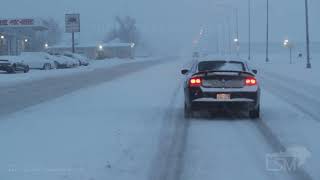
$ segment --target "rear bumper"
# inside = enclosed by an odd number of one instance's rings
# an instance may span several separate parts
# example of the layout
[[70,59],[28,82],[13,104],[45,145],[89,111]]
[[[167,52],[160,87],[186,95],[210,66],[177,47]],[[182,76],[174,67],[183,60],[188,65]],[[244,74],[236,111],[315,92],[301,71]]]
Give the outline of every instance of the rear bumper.
[[211,111],[223,109],[242,110],[252,110],[258,107],[257,103],[252,100],[237,100],[223,101],[219,101],[214,99],[209,101],[210,100],[206,100],[204,101],[200,99],[198,100],[196,100],[192,101],[191,105],[191,109],[194,110],[200,111],[201,110],[209,110],[207,111],[213,110]]
[[[247,110],[253,110],[259,107],[260,103],[260,90],[259,88],[247,90],[249,89],[217,89],[205,92],[200,89],[195,88],[193,89],[186,89],[186,105],[190,107],[191,109],[196,110],[212,110],[228,108],[232,109]],[[221,100],[217,99],[217,94],[230,94],[230,100]]]

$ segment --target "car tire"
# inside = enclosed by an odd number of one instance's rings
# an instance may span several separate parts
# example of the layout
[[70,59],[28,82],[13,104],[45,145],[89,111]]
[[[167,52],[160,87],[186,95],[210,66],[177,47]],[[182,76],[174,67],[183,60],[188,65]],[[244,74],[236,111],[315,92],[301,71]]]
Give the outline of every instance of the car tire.
[[260,117],[260,105],[259,107],[253,110],[249,111],[249,117],[252,119],[259,119]]
[[6,71],[11,74],[17,73],[16,72],[16,66],[14,63],[11,68]]
[[47,63],[43,65],[43,70],[51,70],[52,69],[51,64]]
[[59,64],[57,61],[54,61],[54,64],[56,69],[60,69]]
[[29,65],[28,67],[27,65],[24,70],[24,73],[28,73],[30,69]]
[[188,107],[185,103],[184,108],[184,115],[185,119],[190,119],[194,117],[194,113],[190,107]]

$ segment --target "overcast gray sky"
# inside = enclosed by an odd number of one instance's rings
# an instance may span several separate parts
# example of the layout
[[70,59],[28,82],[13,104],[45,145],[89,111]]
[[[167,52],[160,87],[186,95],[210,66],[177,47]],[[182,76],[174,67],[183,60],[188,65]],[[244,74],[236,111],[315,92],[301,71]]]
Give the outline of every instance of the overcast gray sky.
[[[216,25],[216,19],[232,13],[227,11],[223,12],[217,12],[215,5],[217,1],[229,3],[234,7],[239,8],[239,12],[240,38],[243,42],[247,40],[247,0],[2,0],[1,5],[0,18],[47,17],[52,17],[56,19],[63,25],[64,18],[64,14],[74,12],[81,13],[82,31],[80,35],[82,41],[96,41],[101,39],[104,35],[113,25],[113,17],[117,15],[129,15],[136,18],[140,29],[148,40],[165,45],[170,44],[176,46],[187,43],[191,43],[194,36],[198,33],[201,26],[209,27],[208,33],[212,32]],[[287,37],[296,41],[304,41],[304,0],[270,0],[271,41],[281,41]],[[253,28],[253,41],[260,42],[265,40],[265,8],[266,0],[252,0]],[[319,24],[320,14],[317,9],[320,5],[320,0],[309,0],[310,4],[310,12],[311,38],[316,41],[320,41],[320,26]]]

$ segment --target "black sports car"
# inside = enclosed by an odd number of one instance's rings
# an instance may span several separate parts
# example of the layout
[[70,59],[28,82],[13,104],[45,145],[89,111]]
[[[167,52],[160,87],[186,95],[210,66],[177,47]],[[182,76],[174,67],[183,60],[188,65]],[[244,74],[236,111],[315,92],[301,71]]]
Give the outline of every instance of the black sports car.
[[185,117],[190,118],[194,116],[194,112],[203,110],[210,111],[214,111],[220,108],[237,109],[243,109],[248,111],[251,118],[255,119],[260,117],[260,89],[259,84],[256,78],[257,70],[251,70],[245,61],[237,60],[211,60],[207,61],[199,61],[193,64],[190,70],[185,69],[180,72],[187,77],[184,85],[185,99]]
[[30,68],[22,59],[17,57],[18,56],[1,56],[0,59],[0,70],[5,71],[9,73],[16,73],[17,71],[21,71],[25,73],[29,72]]

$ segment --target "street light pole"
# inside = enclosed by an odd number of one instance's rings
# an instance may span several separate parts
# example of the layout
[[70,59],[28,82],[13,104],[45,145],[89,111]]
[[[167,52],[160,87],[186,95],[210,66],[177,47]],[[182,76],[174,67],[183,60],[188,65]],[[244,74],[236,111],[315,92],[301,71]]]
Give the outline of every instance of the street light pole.
[[231,26],[230,17],[228,16],[226,20],[227,20],[226,24],[227,22],[228,33],[227,31],[228,35],[228,38],[227,36],[228,40],[228,47],[229,53],[231,56],[232,52],[232,43],[231,45],[232,41],[232,36],[231,38],[232,35],[231,30]]
[[236,23],[235,21],[236,25],[236,41],[237,39],[236,45],[236,49],[237,57],[240,57],[240,51],[239,36],[239,27],[238,12],[238,8],[235,8],[235,17],[236,15],[235,19],[236,17]]
[[307,63],[306,67],[309,69],[311,69],[310,54],[310,44],[309,29],[309,19],[308,4],[308,0],[305,0],[305,10],[306,26],[306,36],[307,52]]
[[269,0],[267,0],[267,18],[266,33],[266,62],[269,62]]
[[74,32],[72,32],[72,53],[75,53],[75,41]]
[[292,58],[292,50],[294,46],[293,42],[292,42],[287,39],[285,40],[284,41],[283,45],[284,47],[289,49],[289,56],[290,60],[289,63],[292,64],[293,63]]
[[290,64],[294,63],[292,61],[292,47],[289,47],[290,59]]
[[248,0],[248,13],[249,22],[248,24],[249,26],[248,29],[249,27],[248,34],[249,32],[248,37],[248,60],[251,60],[251,0]]

